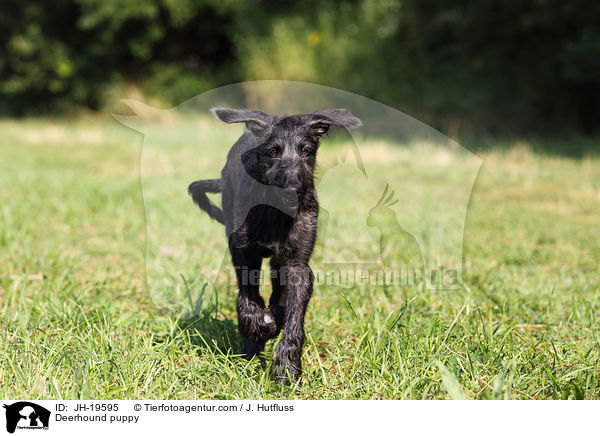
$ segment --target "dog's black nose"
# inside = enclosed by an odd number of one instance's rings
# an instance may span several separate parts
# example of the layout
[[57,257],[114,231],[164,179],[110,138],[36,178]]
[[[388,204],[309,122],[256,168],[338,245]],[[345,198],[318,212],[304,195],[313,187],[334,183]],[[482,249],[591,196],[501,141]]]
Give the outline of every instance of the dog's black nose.
[[296,194],[300,195],[302,192],[302,184],[299,177],[291,175],[286,175],[284,181],[284,189],[289,190],[293,190]]
[[298,194],[295,188],[285,188],[282,192],[282,197],[284,201],[284,203],[288,205],[289,206],[293,206],[297,205],[298,199]]

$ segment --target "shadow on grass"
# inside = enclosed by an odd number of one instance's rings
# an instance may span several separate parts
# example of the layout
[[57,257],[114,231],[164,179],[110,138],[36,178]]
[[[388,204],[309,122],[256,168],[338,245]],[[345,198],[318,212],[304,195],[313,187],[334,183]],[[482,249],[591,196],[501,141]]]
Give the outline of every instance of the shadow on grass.
[[[229,319],[219,311],[219,302],[216,289],[212,289],[214,296],[214,305],[207,302],[210,295],[208,283],[197,284],[188,282],[183,278],[186,287],[191,311],[186,316],[175,318],[176,328],[172,335],[173,339],[184,341],[195,349],[196,354],[200,357],[208,355],[219,356],[227,360],[232,358],[247,361],[243,355],[244,341],[237,329],[237,319]],[[266,360],[262,354],[258,358],[259,367],[264,369],[267,367]],[[193,296],[194,292],[191,290],[200,288],[197,296]]]
[[[185,319],[179,319],[177,323],[178,331],[178,336],[189,342],[196,350],[198,356],[206,355],[208,353],[213,355],[219,354],[228,358],[242,359],[246,362],[248,361],[242,356],[243,350],[243,340],[237,329],[237,323],[228,319],[216,319],[213,312],[207,312]],[[263,353],[253,359],[258,363],[258,367],[264,370],[268,368],[268,357]]]
[[189,340],[191,344],[198,348],[198,353],[203,354],[204,350],[218,351],[226,355],[235,354],[240,354],[242,349],[242,342],[238,332],[236,323],[228,319],[219,319],[214,316],[214,313],[209,313],[204,311],[199,314],[185,319],[179,319],[177,323],[179,334]]

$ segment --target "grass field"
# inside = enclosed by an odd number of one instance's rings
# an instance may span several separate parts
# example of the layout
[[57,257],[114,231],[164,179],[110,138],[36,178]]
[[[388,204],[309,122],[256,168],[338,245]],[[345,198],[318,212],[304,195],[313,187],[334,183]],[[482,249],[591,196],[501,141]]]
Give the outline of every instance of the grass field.
[[[142,136],[110,120],[72,121],[28,120],[0,122],[0,344],[0,395],[4,398],[55,399],[200,399],[421,399],[450,398],[501,399],[600,398],[599,358],[600,158],[592,153],[568,158],[569,143],[543,154],[543,141],[499,143],[478,153],[484,161],[472,193],[465,227],[463,284],[458,290],[434,291],[410,286],[394,291],[382,287],[348,288],[323,285],[316,288],[307,313],[307,338],[303,356],[304,376],[298,385],[284,389],[269,379],[273,342],[268,345],[264,359],[248,362],[239,357],[240,341],[236,329],[234,290],[223,288],[200,296],[193,272],[224,251],[223,228],[203,217],[185,196],[186,183],[206,173],[206,178],[217,176],[226,152],[216,154],[202,167],[179,158],[178,150],[189,148],[190,126],[173,122],[156,128],[162,142],[174,152],[171,161],[158,155],[144,166],[140,182]],[[168,308],[163,307],[145,286],[146,242],[150,252],[165,254],[191,285]],[[382,174],[398,168],[408,150],[412,162],[427,158],[427,149],[381,141],[365,147],[365,155]],[[232,130],[214,139],[226,145],[240,131]],[[352,227],[343,242],[352,247],[356,233]],[[339,207],[352,207],[352,199],[340,195]],[[183,195],[165,204],[172,188]],[[321,159],[325,162],[331,157],[323,147]],[[418,191],[419,183],[403,180]],[[417,213],[414,219],[428,225]]]

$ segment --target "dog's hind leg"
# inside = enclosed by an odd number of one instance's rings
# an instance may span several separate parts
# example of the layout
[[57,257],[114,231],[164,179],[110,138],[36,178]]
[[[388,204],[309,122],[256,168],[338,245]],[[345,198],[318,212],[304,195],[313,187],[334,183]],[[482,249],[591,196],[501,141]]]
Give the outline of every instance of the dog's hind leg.
[[231,247],[232,257],[237,276],[239,289],[237,302],[238,320],[238,330],[245,340],[244,351],[246,358],[250,359],[261,352],[264,347],[265,341],[277,335],[278,329],[274,318],[270,311],[266,310],[264,301],[259,293],[260,271],[262,258],[242,249]]

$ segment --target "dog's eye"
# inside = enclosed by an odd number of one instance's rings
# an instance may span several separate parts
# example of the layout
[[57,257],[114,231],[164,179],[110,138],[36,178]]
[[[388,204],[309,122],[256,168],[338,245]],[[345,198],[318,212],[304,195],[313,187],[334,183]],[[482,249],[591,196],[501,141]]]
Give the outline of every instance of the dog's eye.
[[269,150],[269,156],[274,158],[279,157],[280,153],[280,150],[277,148],[273,148]]
[[306,156],[310,154],[310,148],[306,146],[304,146],[303,148],[302,146],[301,152],[302,156]]

